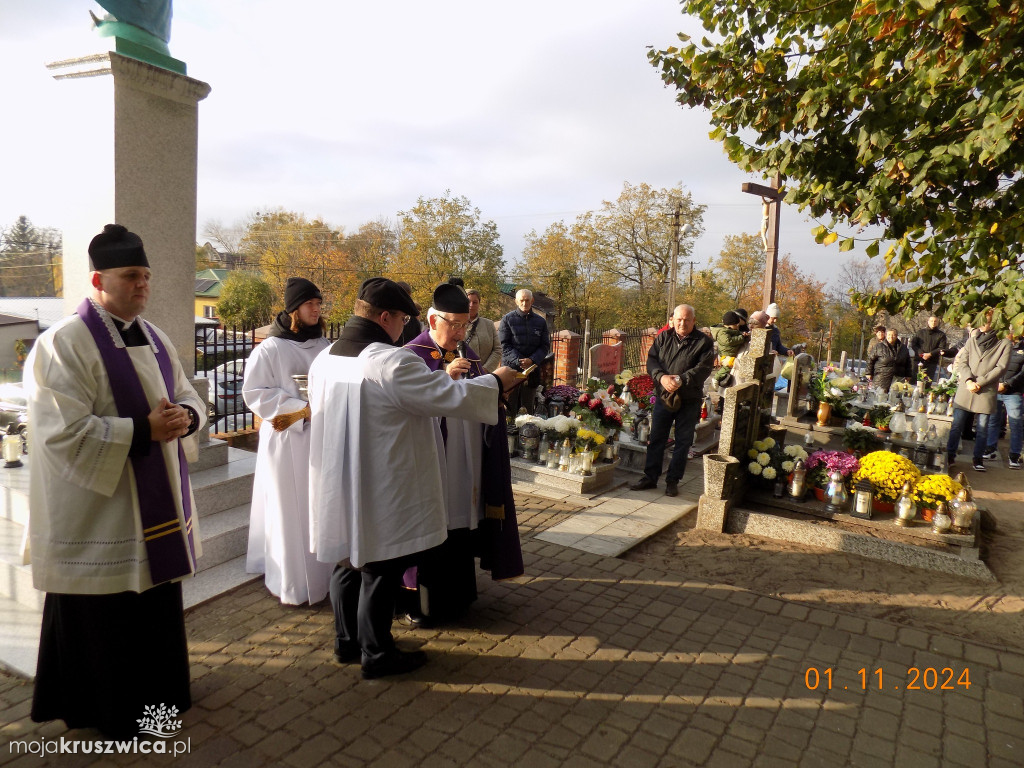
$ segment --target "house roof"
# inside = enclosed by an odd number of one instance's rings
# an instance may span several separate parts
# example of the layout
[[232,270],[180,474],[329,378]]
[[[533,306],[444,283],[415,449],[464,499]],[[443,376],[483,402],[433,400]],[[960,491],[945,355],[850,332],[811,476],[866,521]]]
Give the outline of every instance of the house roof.
[[40,331],[45,330],[65,316],[64,299],[59,297],[1,297],[0,302],[0,313],[38,322]]
[[229,271],[225,269],[210,269],[200,270],[196,273],[195,284],[195,294],[197,297],[212,298],[218,298],[222,289],[224,280]]

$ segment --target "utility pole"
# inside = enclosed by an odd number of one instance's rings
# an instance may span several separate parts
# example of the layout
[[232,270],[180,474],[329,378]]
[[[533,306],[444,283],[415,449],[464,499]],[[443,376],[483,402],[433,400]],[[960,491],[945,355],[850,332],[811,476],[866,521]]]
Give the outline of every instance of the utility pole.
[[[692,224],[687,224],[681,227],[682,206],[681,201],[677,200],[673,211],[672,238],[670,245],[670,258],[667,317],[670,323],[677,302],[676,297],[678,278],[678,264],[680,237],[689,235],[693,230]],[[692,263],[691,261],[690,278],[690,284],[692,288]]]
[[775,302],[776,280],[778,260],[780,215],[782,194],[780,190],[781,184],[781,175],[776,172],[769,187],[760,184],[743,183],[741,188],[743,192],[760,196],[763,202],[763,215],[761,232],[762,238],[767,254],[763,298],[763,308]]
[[668,321],[671,321],[676,303],[675,299],[676,295],[676,291],[678,266],[679,244],[681,209],[681,203],[677,201],[673,212],[672,235],[670,246],[670,258],[671,258],[669,279],[667,317]]

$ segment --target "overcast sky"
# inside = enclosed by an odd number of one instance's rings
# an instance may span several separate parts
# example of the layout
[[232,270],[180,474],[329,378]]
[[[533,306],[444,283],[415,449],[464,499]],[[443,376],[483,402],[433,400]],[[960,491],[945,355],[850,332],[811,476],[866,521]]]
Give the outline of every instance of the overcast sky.
[[[709,138],[706,112],[681,109],[646,58],[647,47],[673,45],[677,31],[699,32],[675,0],[527,0],[502,4],[476,0],[379,0],[371,3],[348,0],[175,0],[170,50],[187,63],[190,76],[211,84],[212,92],[200,105],[198,225],[217,218],[230,225],[255,211],[280,206],[352,231],[364,222],[412,208],[420,196],[463,195],[499,228],[509,265],[520,255],[524,234],[576,216],[618,196],[625,181],[662,188],[682,183],[706,209],[705,234],[694,247],[698,269],[719,252],[725,235],[758,231],[761,201],[739,190],[743,181],[763,181],[740,173]],[[74,168],[55,168],[46,162],[49,145],[74,140],[74,121],[52,116],[55,88],[74,88],[74,81],[54,82],[43,64],[105,49],[90,25],[88,12],[104,13],[92,0],[2,0],[0,7],[0,66],[4,105],[0,227],[7,227],[22,213],[39,226],[59,226],[64,215],[47,191],[55,183],[87,187]],[[815,244],[808,231],[816,224],[794,210],[784,210],[780,249],[793,255],[800,267],[828,283],[849,255]]]

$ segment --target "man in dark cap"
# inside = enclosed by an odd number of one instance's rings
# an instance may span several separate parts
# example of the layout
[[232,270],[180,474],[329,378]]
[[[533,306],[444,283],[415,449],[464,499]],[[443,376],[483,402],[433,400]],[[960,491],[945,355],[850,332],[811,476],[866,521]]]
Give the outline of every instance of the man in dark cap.
[[89,243],[92,293],[75,312],[40,335],[25,364],[25,383],[34,442],[30,472],[30,527],[34,587],[46,593],[31,719],[40,722],[62,718],[69,728],[95,727],[111,738],[129,739],[139,734],[138,722],[147,706],[161,703],[182,713],[190,707],[189,671],[180,579],[194,573],[200,546],[182,440],[205,423],[205,404],[189,384],[168,336],[140,317],[149,297],[151,273],[141,238],[119,225],[109,225]]
[[[427,553],[417,568],[406,574],[405,586],[418,591],[418,612],[414,605],[408,617],[416,624],[435,623],[459,618],[477,597],[474,535],[483,519],[482,488],[492,477],[481,477],[485,454],[485,425],[477,421],[441,418],[440,427],[444,441],[444,468],[448,537],[443,545]],[[449,282],[436,286],[427,315],[429,328],[406,345],[433,371],[442,370],[455,380],[476,378],[487,373],[477,352],[464,341],[470,319],[470,300],[462,286]],[[518,558],[519,572],[495,577],[510,578],[522,573],[517,527],[513,516],[508,515],[504,524],[510,527],[511,559]],[[486,444],[493,447],[503,441],[499,435],[491,434]],[[503,419],[499,419],[492,431],[503,426]]]
[[332,576],[330,592],[336,626],[335,657],[340,664],[361,661],[363,678],[370,679],[412,671],[427,661],[424,653],[398,650],[390,629],[402,575],[419,553],[441,544],[448,536],[442,472],[444,441],[434,416],[495,424],[501,391],[514,385],[516,373],[507,368],[470,379],[455,380],[443,373],[429,370],[413,352],[393,347],[414,310],[411,297],[391,280],[371,277],[362,284],[352,317],[346,324],[338,342],[314,361],[309,376],[311,419],[310,484],[311,539],[319,561],[338,564]]
[[[413,300],[413,306],[415,311],[412,314],[412,319],[406,324],[398,341],[398,346],[403,346],[417,336],[425,329],[420,319],[422,312],[420,305]],[[396,284],[404,290],[411,298],[413,290],[410,284],[404,281],[396,281]]]

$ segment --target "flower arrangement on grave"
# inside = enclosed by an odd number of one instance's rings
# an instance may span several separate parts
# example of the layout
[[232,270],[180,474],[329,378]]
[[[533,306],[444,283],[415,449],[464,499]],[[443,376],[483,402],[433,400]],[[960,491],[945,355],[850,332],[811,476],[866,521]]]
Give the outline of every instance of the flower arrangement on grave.
[[654,389],[654,385],[652,377],[648,374],[642,374],[629,379],[626,384],[626,388],[635,400],[637,405],[640,410],[651,410],[657,398]]
[[827,403],[833,406],[841,406],[855,398],[857,393],[855,387],[856,383],[851,377],[844,375],[834,366],[828,366],[819,374],[809,378],[809,391],[812,397],[820,403]]
[[784,447],[771,437],[762,440],[753,442],[747,456],[751,459],[747,468],[748,473],[769,482],[773,482],[778,478],[786,478],[792,470],[796,459],[807,459],[808,455],[800,445],[793,445]]
[[594,451],[606,442],[606,437],[599,432],[583,427],[576,432],[575,445],[577,451]]
[[904,484],[908,481],[915,485],[922,475],[917,467],[908,459],[898,454],[886,451],[875,451],[866,455],[860,459],[860,468],[854,473],[853,484],[866,479],[874,485],[876,497],[885,501],[894,502],[898,499]]
[[920,508],[935,509],[939,501],[951,502],[961,490],[963,486],[945,474],[929,474],[921,476],[914,486],[914,499]]
[[881,404],[872,407],[866,414],[866,417],[872,427],[876,429],[888,431],[889,425],[892,416],[892,409],[887,405]]
[[861,455],[877,451],[883,446],[884,442],[874,429],[860,425],[853,425],[844,429],[842,440],[843,447],[856,454]]
[[[610,435],[622,428],[623,423],[621,403],[609,392],[610,387],[590,391],[584,391],[578,397],[576,406],[572,410],[578,419],[585,425],[593,429],[602,431],[605,435]],[[591,382],[599,381],[592,378]]]
[[860,463],[856,457],[847,452],[826,450],[817,450],[810,454],[806,461],[806,467],[808,471],[807,481],[811,486],[826,489],[830,482],[832,473],[838,471],[848,486],[853,475],[860,467]]
[[939,396],[944,395],[947,397],[953,397],[956,391],[958,382],[955,372],[950,378],[939,378],[929,390]]

